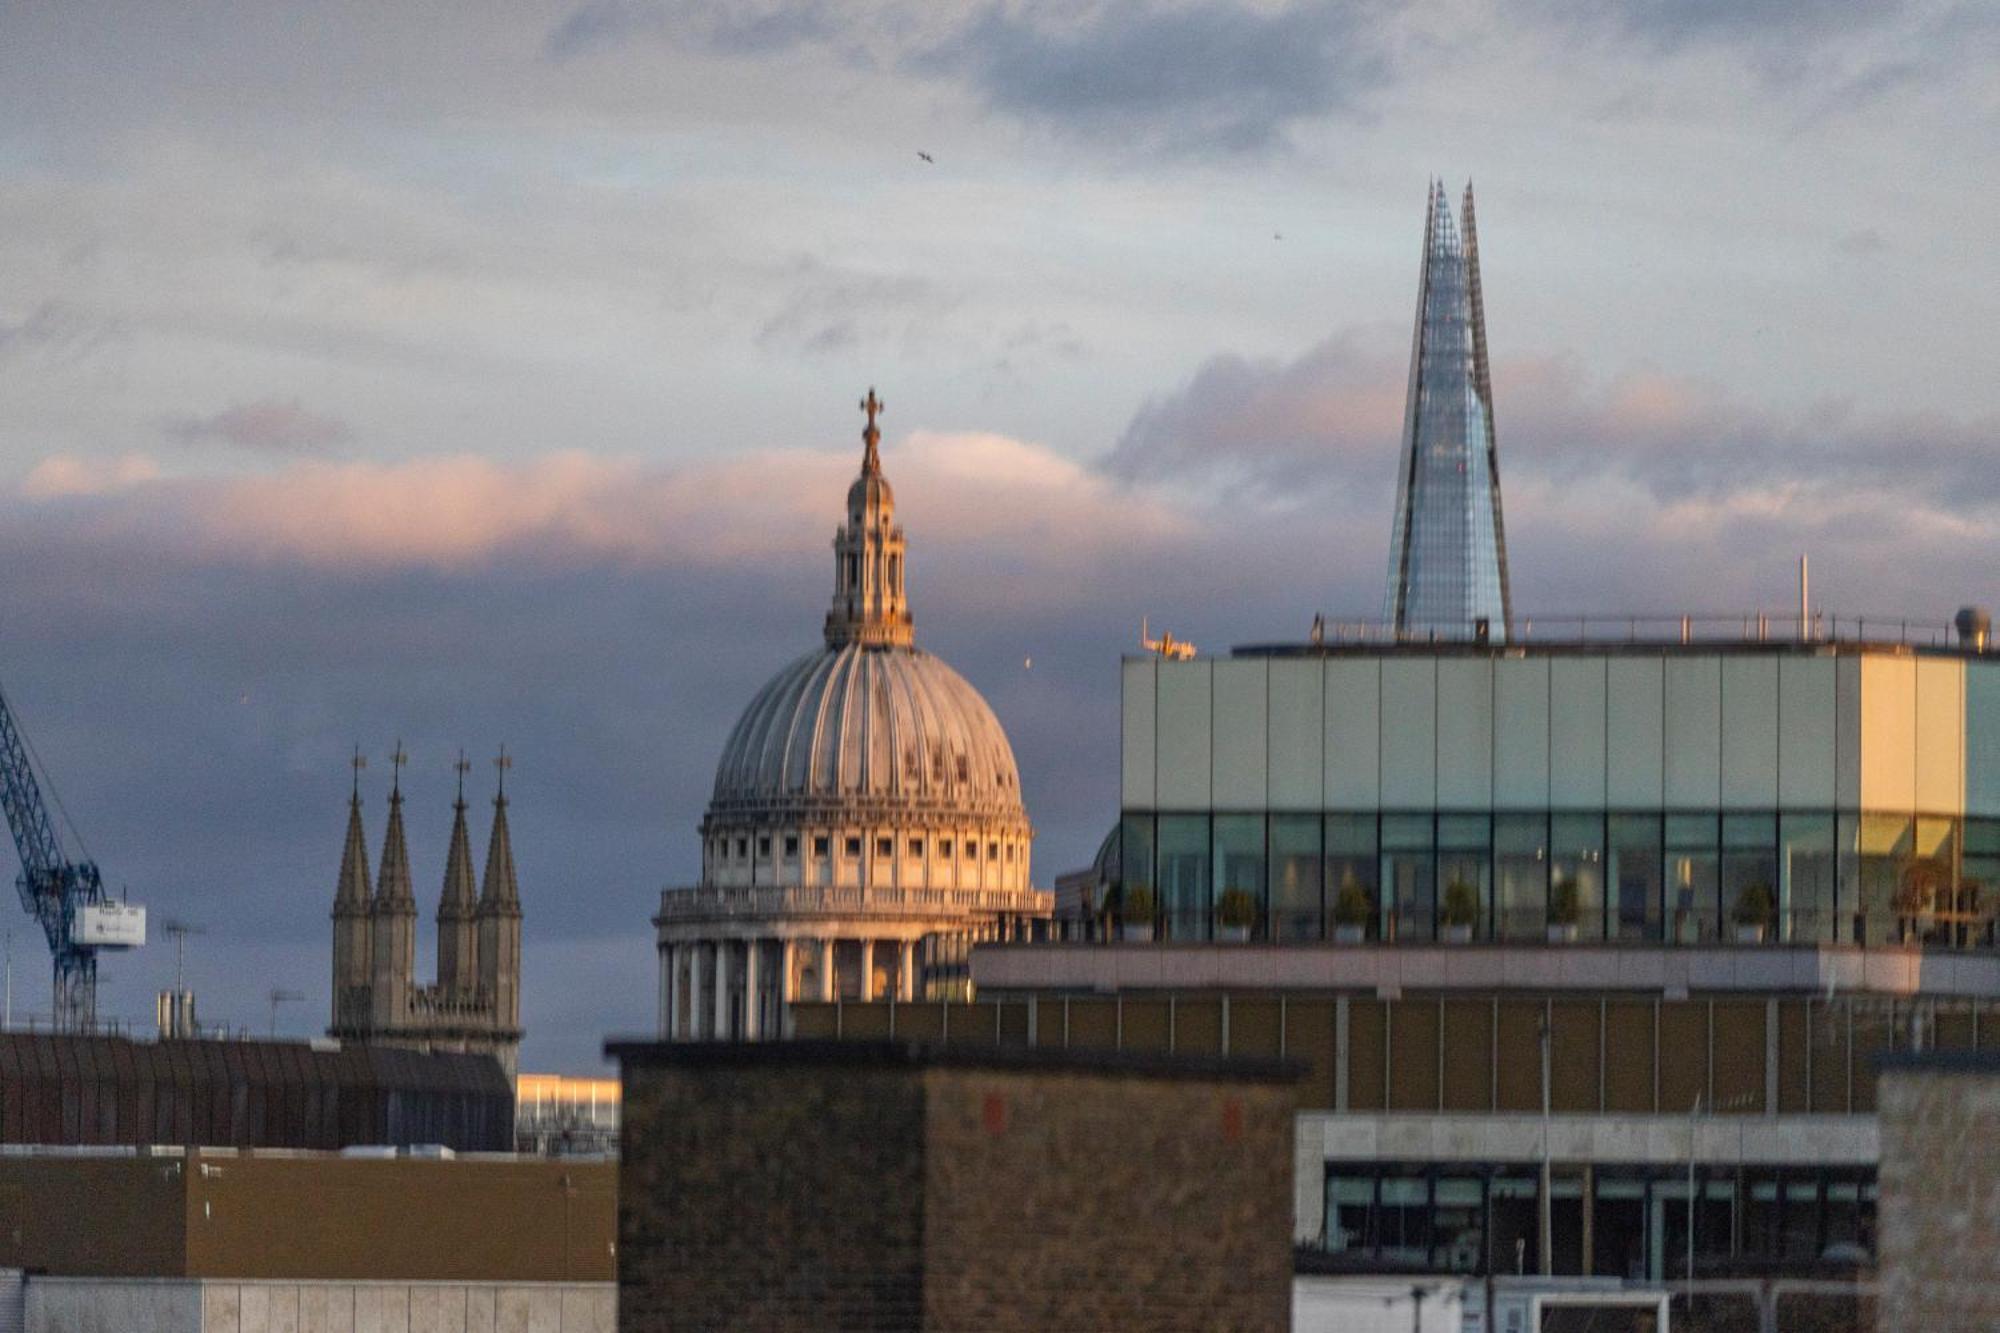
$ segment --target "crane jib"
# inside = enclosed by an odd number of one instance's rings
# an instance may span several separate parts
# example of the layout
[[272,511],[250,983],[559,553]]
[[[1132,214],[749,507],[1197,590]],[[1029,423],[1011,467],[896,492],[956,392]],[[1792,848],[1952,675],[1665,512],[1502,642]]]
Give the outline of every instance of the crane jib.
[[96,945],[79,941],[76,922],[80,912],[104,902],[100,871],[93,862],[68,860],[51,820],[24,741],[4,694],[0,694],[0,802],[23,868],[17,881],[24,906],[44,929],[54,962],[54,1018],[59,1029],[88,1030],[95,1026]]

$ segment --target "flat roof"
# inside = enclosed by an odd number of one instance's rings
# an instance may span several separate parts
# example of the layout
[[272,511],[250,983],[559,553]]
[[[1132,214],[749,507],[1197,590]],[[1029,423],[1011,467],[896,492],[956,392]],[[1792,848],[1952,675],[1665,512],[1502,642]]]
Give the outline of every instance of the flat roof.
[[[1939,657],[2000,663],[2000,651],[1978,652],[1969,646],[1885,639],[1802,640],[1794,638],[1709,638],[1601,637],[1570,636],[1499,641],[1396,639],[1256,643],[1231,646],[1230,658],[1335,658],[1408,656],[1513,658],[1562,655],[1727,656],[1778,655],[1812,657],[1858,656],[1876,654]],[[1154,654],[1127,654],[1129,660],[1146,660]]]
[[1188,1080],[1293,1083],[1303,1078],[1307,1067],[1299,1061],[1263,1058],[1196,1056],[1012,1046],[989,1047],[925,1042],[811,1040],[743,1042],[666,1042],[637,1038],[607,1040],[604,1053],[628,1065],[694,1068],[781,1068],[803,1066],[832,1066],[852,1068],[958,1068],[1020,1073],[1062,1072]]

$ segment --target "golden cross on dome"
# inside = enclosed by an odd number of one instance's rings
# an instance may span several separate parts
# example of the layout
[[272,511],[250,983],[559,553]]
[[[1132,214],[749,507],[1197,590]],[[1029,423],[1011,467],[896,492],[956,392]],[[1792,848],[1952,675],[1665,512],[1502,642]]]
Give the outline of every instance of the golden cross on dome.
[[465,776],[472,767],[465,757],[465,753],[461,747],[453,767],[457,777],[457,791],[456,802],[458,806],[463,807],[464,803],[463,794],[463,787]]
[[507,754],[504,743],[500,747],[497,757],[492,761],[498,775],[498,795],[500,799],[504,799],[504,786],[505,774],[513,765],[512,757]]
[[392,769],[392,795],[400,796],[400,769],[408,763],[408,756],[399,738],[395,744],[391,755]]
[[360,772],[367,767],[367,760],[356,744],[350,763],[353,770],[353,795],[358,800],[358,785]]

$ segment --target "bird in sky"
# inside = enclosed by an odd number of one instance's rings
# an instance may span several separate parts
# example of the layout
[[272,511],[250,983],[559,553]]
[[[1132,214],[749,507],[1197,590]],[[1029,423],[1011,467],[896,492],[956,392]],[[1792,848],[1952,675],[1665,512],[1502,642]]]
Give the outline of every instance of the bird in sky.
[[925,151],[919,150],[917,154],[925,163],[934,163],[934,159],[931,154]]

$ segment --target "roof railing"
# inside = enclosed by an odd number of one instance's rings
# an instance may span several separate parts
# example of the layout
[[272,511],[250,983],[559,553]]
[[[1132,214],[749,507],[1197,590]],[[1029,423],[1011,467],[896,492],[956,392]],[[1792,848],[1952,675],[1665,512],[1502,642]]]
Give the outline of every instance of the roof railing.
[[[1887,644],[1945,648],[1959,646],[1953,623],[1878,615],[1838,615],[1819,611],[1805,617],[1795,613],[1747,612],[1601,613],[1518,616],[1508,642],[1517,644],[1579,642],[1669,644],[1783,642]],[[1339,620],[1315,616],[1309,642],[1316,646],[1481,642],[1479,632],[1452,634],[1420,630],[1401,630],[1380,620]]]

